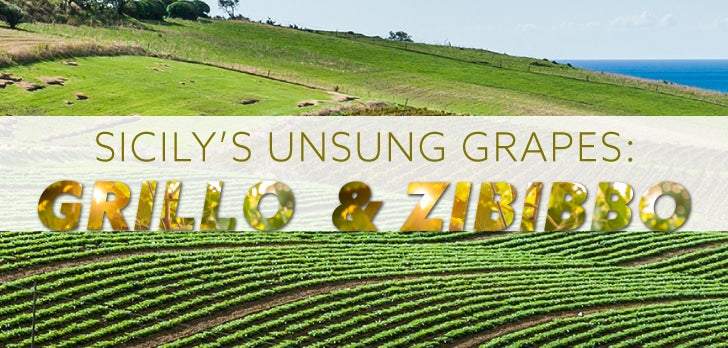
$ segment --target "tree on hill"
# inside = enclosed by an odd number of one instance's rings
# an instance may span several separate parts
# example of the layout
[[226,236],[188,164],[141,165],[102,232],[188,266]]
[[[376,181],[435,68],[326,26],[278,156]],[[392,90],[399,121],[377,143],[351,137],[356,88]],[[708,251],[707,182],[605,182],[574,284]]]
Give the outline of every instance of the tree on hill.
[[218,5],[219,9],[224,10],[229,17],[230,18],[235,18],[235,11],[236,9],[239,5],[239,0],[218,0]]
[[134,18],[148,20],[163,20],[167,13],[166,8],[168,5],[162,0],[136,0],[128,5],[127,8],[126,14]]
[[117,15],[121,18],[126,10],[127,6],[131,1],[132,0],[108,0],[108,1],[116,10]]
[[204,2],[199,0],[191,1],[184,1],[180,0],[182,1],[177,1],[171,4],[167,7],[167,13],[170,18],[178,18],[190,20],[195,20],[200,17],[207,17],[207,15],[210,10],[209,6]]
[[197,0],[198,1],[192,1],[192,3],[195,7],[197,11],[198,17],[200,17],[207,18],[209,13],[212,10],[206,2]]
[[22,22],[24,15],[22,10],[17,6],[13,4],[7,4],[0,0],[0,20],[7,22],[11,29],[15,29],[18,24]]
[[399,41],[404,42],[413,42],[412,37],[407,33],[403,31],[399,31],[395,32],[391,31],[389,33],[389,40]]

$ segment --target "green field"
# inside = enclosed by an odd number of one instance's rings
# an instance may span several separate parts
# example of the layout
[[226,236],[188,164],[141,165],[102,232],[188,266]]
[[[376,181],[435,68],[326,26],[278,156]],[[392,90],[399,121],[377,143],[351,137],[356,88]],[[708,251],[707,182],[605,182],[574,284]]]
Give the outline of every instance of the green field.
[[[25,54],[7,52],[5,61],[32,62],[35,56],[46,57],[93,54],[99,49],[84,52],[83,45],[112,45],[132,47],[148,54],[208,64],[311,87],[324,91],[338,90],[366,101],[378,101],[472,115],[728,115],[728,96],[656,82],[650,82],[589,72],[538,59],[508,56],[487,51],[450,47],[400,43],[348,34],[312,32],[241,21],[209,21],[205,22],[169,21],[164,23],[144,23],[135,28],[108,28],[43,24],[25,24],[21,26],[25,31],[14,44],[25,48]],[[136,112],[135,106],[115,103],[114,108],[96,109],[95,114],[127,114]],[[169,99],[174,99],[179,87],[175,78],[169,81],[172,85],[157,90],[157,94],[170,94]],[[302,114],[301,110],[281,109],[265,109],[261,105],[261,112],[273,114]],[[222,114],[234,112],[230,107],[215,110],[192,109],[192,112]],[[102,78],[102,71],[89,70],[83,77],[91,80]],[[74,42],[80,46],[70,51],[57,47]],[[126,64],[115,59],[109,60],[109,66]],[[46,64],[38,67],[38,74],[46,74]],[[119,81],[135,84],[136,80],[126,81],[123,75],[118,77]],[[13,32],[3,31],[0,36],[11,37]],[[12,67],[3,70],[14,71],[22,68]],[[17,100],[21,107],[26,103],[22,100]],[[177,113],[173,108],[165,114]],[[26,40],[32,44],[22,45]]]
[[[38,77],[63,77],[69,80],[62,86],[52,85],[32,93],[10,86],[0,92],[3,101],[0,105],[0,114],[66,115],[287,115],[310,111],[327,104],[331,105],[338,104],[325,92],[213,67],[154,58],[125,56],[118,57],[77,58],[78,66],[68,66],[56,61],[40,63],[5,70],[30,82],[42,84]],[[317,106],[302,109],[297,106],[301,101],[315,101],[323,103]],[[74,96],[79,91],[90,98],[80,101]],[[255,104],[243,105],[242,101],[257,100]],[[74,103],[69,105],[65,101]]]
[[0,251],[0,342],[9,348],[30,346],[34,283],[37,288],[35,345],[64,347],[87,346],[243,347],[264,346],[352,347],[511,346],[667,346],[698,347],[726,345],[728,319],[728,272],[724,268],[728,247],[728,234],[688,232],[662,233],[613,232],[579,232],[494,235],[471,233],[118,233],[5,232],[0,234],[3,247]]

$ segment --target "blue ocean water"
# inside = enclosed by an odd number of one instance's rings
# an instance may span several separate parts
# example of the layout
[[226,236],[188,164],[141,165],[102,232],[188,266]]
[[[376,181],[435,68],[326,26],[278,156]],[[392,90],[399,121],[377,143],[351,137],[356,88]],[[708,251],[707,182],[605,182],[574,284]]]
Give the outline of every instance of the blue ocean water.
[[728,60],[569,60],[568,63],[581,68],[592,70],[619,74],[661,81],[666,81],[699,88],[728,93]]

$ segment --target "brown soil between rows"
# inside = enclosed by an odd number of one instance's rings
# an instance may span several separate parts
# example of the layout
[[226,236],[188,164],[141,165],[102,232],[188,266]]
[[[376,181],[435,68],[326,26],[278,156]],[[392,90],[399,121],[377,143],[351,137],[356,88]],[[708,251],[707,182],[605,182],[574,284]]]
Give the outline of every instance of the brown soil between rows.
[[399,276],[375,277],[359,280],[334,282],[324,286],[301,290],[291,290],[295,293],[282,294],[256,301],[243,308],[225,310],[220,313],[196,319],[184,325],[182,329],[159,333],[152,336],[127,345],[129,347],[141,348],[154,347],[206,331],[223,324],[258,312],[309,298],[314,296],[326,294],[334,291],[387,282],[408,281],[428,277],[443,277],[477,275],[499,272],[503,270],[488,270],[484,271],[466,271],[431,274],[425,272],[420,274],[414,274]]
[[175,253],[198,252],[221,250],[231,250],[249,248],[274,248],[294,246],[310,246],[321,245],[314,243],[277,243],[273,244],[257,244],[233,246],[214,246],[182,248],[160,248],[110,253],[103,255],[86,256],[75,259],[56,262],[50,264],[34,266],[11,271],[4,274],[0,274],[0,284],[28,277],[73,267],[90,265],[91,264],[112,261],[117,259],[154,254]]
[[675,300],[668,300],[664,301],[653,301],[632,303],[628,303],[617,305],[601,306],[584,309],[571,310],[557,313],[532,317],[517,321],[513,323],[502,326],[494,330],[488,331],[481,334],[454,342],[451,346],[457,348],[462,348],[477,347],[484,343],[501,336],[550,322],[554,320],[570,318],[589,315],[612,310],[620,310],[644,306],[660,304],[670,304],[676,302]]
[[[14,270],[6,273],[0,273],[0,284],[36,275],[68,268],[87,265],[95,263],[112,261],[117,259],[161,253],[193,252],[198,251],[228,250],[246,248],[283,247],[306,246],[320,246],[328,243],[307,243],[259,243],[247,245],[226,245],[184,248],[175,247],[169,248],[164,248],[144,249],[131,251],[115,252],[103,255],[85,256],[76,259],[66,260]],[[490,233],[480,236],[469,236],[448,242],[465,243],[482,241],[499,237],[507,236],[510,233]],[[438,243],[442,241],[422,241],[423,244]]]
[[671,258],[705,250],[717,248],[723,246],[728,245],[728,242],[713,242],[700,246],[667,251],[654,256],[649,257],[628,262],[620,265],[626,267],[635,267],[647,265],[655,263],[666,260]]
[[376,279],[349,281],[339,282],[326,286],[299,291],[295,291],[295,293],[283,294],[269,298],[262,299],[254,302],[244,308],[230,310],[223,313],[212,318],[208,317],[198,319],[187,325],[182,329],[157,335],[135,344],[129,345],[127,347],[141,348],[154,347],[210,329],[230,321],[240,318],[262,311],[309,298],[315,296],[329,293],[340,290],[375,284],[386,281],[405,281],[419,278],[419,276],[404,276],[402,277],[394,277],[383,279]]

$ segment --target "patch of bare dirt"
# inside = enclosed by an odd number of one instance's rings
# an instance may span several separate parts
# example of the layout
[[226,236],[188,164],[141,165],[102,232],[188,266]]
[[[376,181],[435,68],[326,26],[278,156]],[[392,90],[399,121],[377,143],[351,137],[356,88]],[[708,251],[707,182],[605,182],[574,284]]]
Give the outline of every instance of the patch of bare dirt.
[[12,74],[4,73],[0,72],[0,89],[4,89],[8,86],[23,81],[22,77],[17,77]]
[[0,72],[0,80],[3,80],[15,82],[19,82],[23,80],[23,78],[21,77],[16,77],[12,74],[4,73]]
[[62,63],[63,65],[72,66],[79,66],[79,63],[78,63],[74,61],[63,61]]
[[328,93],[332,98],[334,101],[339,102],[345,102],[352,101],[360,99],[359,98],[340,93],[336,92],[328,92]]
[[315,100],[312,100],[308,101],[303,101],[298,103],[297,106],[299,108],[309,107],[314,106],[320,104],[320,101]]
[[15,83],[14,81],[6,80],[4,80],[0,79],[0,89],[5,89],[6,87]]
[[482,234],[466,237],[464,237],[455,243],[471,243],[475,242],[491,240],[492,239],[518,235],[522,234],[531,233],[529,232],[483,232]]
[[37,91],[45,88],[45,86],[35,83],[25,81],[21,81],[17,83],[17,86],[26,91],[31,92]]
[[90,97],[87,95],[83,93],[79,92],[78,91],[75,95],[76,99],[80,101],[83,100],[88,100]]
[[65,84],[68,80],[67,78],[56,76],[58,77],[52,77],[42,76],[38,78],[41,82],[42,82],[48,85],[53,85],[64,86]]
[[251,105],[255,104],[260,103],[260,100],[256,99],[247,99],[242,101],[241,100],[240,104],[245,105]]

